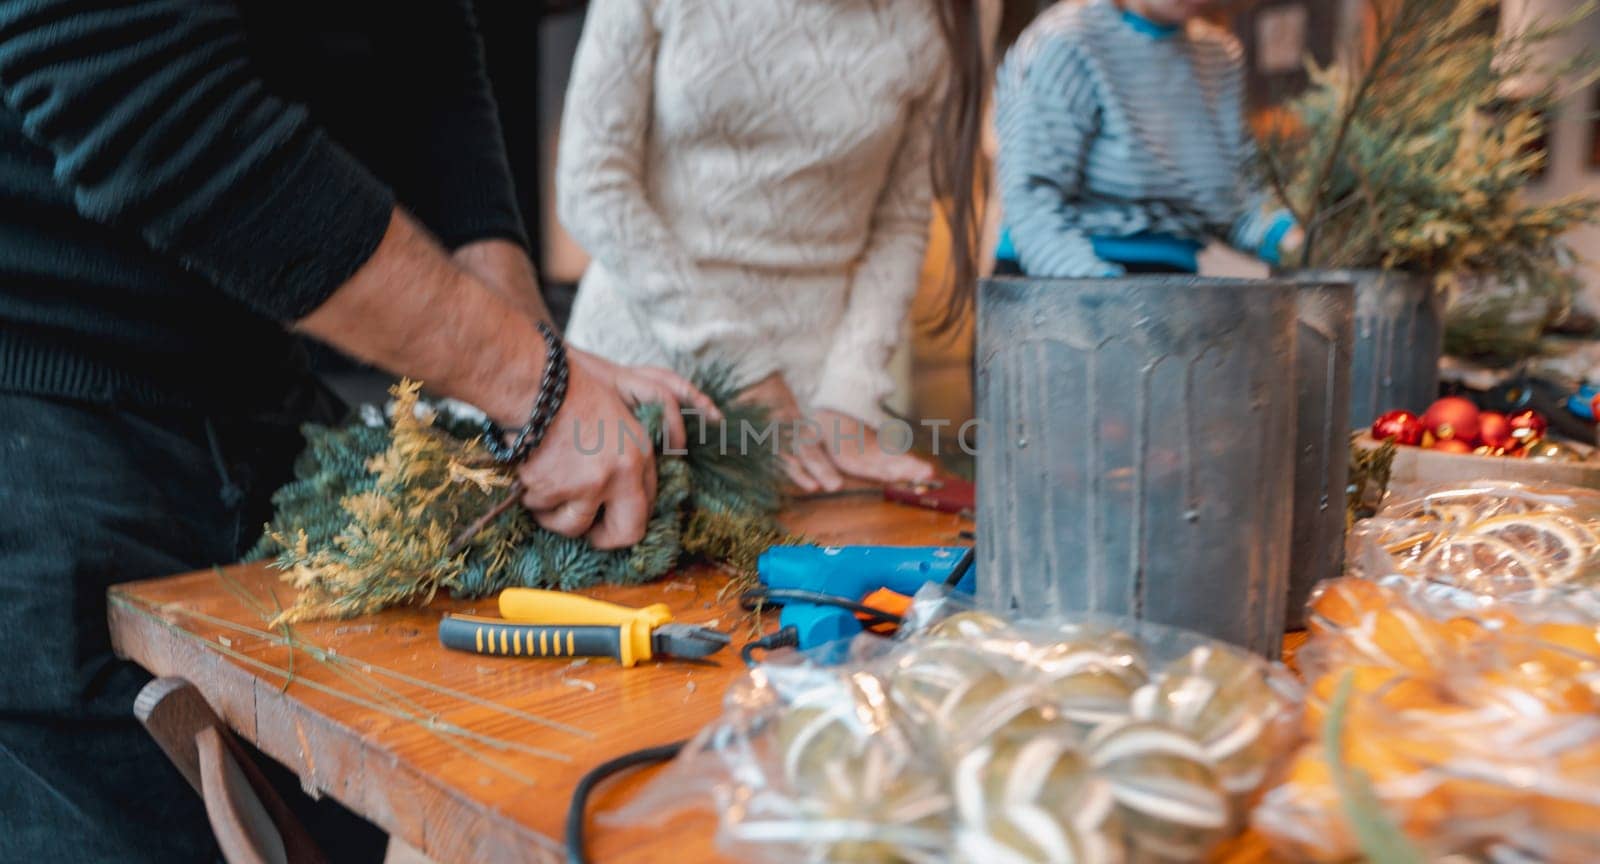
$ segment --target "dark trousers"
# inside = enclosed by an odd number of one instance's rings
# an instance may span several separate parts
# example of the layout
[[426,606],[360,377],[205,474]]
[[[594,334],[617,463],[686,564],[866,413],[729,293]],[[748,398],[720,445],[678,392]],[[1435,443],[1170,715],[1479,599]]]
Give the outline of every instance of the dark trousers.
[[[269,517],[270,495],[287,477],[302,442],[297,425],[305,418],[328,419],[329,402],[316,410],[311,402],[247,416],[205,416],[180,412],[141,412],[0,392],[0,654],[6,666],[0,673],[0,861],[211,862],[218,858],[201,801],[131,714],[134,697],[150,677],[141,668],[112,656],[106,621],[106,588],[114,583],[163,576],[236,561]],[[381,859],[384,835],[330,801],[313,806],[282,768],[262,760],[306,819],[334,861]]]

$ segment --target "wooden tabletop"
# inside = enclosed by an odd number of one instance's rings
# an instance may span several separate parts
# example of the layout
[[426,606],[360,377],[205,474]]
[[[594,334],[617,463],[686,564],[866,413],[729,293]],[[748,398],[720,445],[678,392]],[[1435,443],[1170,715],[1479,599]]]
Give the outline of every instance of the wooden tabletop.
[[[720,713],[723,691],[743,670],[736,650],[724,650],[711,665],[648,663],[624,671],[614,663],[485,657],[443,650],[436,637],[437,618],[444,611],[495,614],[493,601],[437,600],[424,609],[399,609],[360,619],[299,625],[289,635],[265,630],[265,622],[293,597],[276,573],[257,564],[115,586],[110,592],[110,625],[116,651],[159,676],[181,676],[193,682],[230,726],[267,754],[299,773],[306,788],[331,796],[439,862],[563,862],[562,825],[571,791],[588,768],[620,754],[688,737]],[[891,504],[866,494],[800,502],[785,513],[788,528],[825,544],[956,545],[965,522],[960,517]],[[713,862],[714,817],[703,809],[645,829],[591,826],[590,856],[598,862]],[[635,606],[666,601],[681,622],[716,624],[735,633],[735,648],[750,635],[750,624],[731,597],[718,596],[726,578],[703,567],[642,588],[595,590],[593,596]],[[602,786],[591,802],[595,813],[617,807],[638,790],[648,771]],[[1262,861],[1259,845],[1247,840],[1229,862]]]

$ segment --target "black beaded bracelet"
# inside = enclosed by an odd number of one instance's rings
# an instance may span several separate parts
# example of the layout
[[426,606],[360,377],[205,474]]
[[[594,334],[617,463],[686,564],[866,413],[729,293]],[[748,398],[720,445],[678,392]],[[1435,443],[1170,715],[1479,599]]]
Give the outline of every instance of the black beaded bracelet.
[[564,401],[568,380],[567,354],[562,339],[549,325],[541,321],[537,326],[547,342],[546,359],[540,387],[528,420],[508,443],[506,431],[492,422],[486,422],[483,440],[485,448],[496,461],[503,463],[521,462],[531,452],[539,447]]

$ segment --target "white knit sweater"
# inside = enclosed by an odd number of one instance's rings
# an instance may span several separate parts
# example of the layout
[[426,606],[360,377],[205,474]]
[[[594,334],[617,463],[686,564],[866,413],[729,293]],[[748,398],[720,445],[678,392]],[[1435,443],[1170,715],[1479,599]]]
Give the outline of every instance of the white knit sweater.
[[884,418],[878,404],[894,388],[887,366],[918,283],[931,210],[928,152],[947,60],[930,0],[593,0],[578,50],[560,140],[557,185],[559,218],[594,260],[582,282],[567,334],[573,344],[617,361],[689,368],[712,362],[731,362],[748,382],[780,370],[805,406],[838,410],[877,424]]

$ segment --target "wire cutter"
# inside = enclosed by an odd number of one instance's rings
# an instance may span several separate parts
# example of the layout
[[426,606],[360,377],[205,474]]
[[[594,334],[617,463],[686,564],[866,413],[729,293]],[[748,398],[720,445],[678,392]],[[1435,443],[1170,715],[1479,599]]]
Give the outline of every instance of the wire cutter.
[[498,599],[500,619],[446,613],[438,629],[443,647],[494,656],[533,657],[612,657],[625,667],[656,658],[700,659],[715,653],[730,643],[730,635],[704,626],[675,623],[666,604],[660,603],[636,609],[564,592],[511,587],[501,592]]

